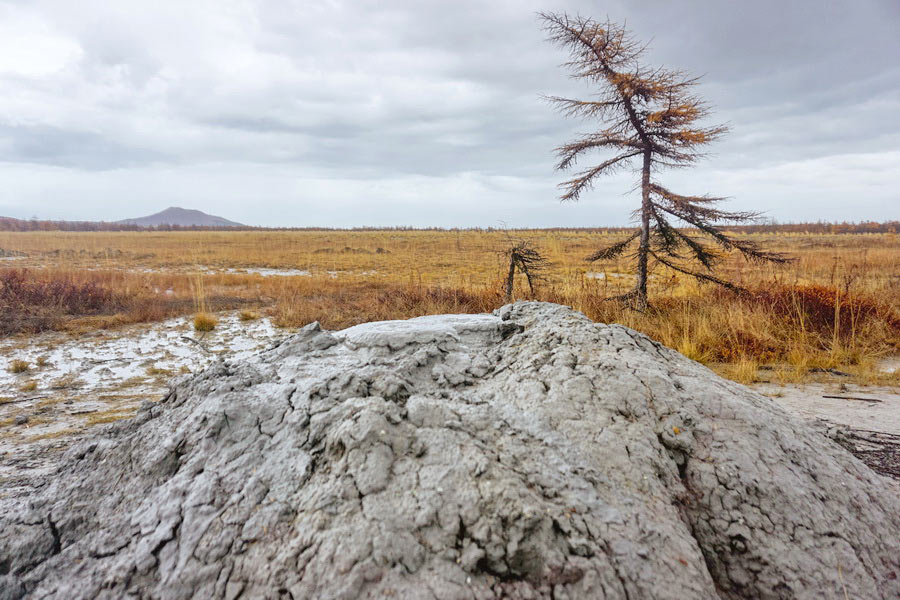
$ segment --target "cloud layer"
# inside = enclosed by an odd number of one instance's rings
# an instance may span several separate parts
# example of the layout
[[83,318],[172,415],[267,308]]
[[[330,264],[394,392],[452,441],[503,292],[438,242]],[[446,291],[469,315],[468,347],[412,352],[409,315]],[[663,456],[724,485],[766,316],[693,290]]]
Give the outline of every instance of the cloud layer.
[[566,57],[544,41],[536,10],[561,10],[626,22],[638,37],[652,42],[647,61],[706,75],[699,90],[716,107],[716,118],[733,129],[699,168],[664,175],[666,182],[685,192],[733,196],[730,208],[760,208],[777,220],[849,220],[898,218],[900,171],[900,40],[900,6],[892,0],[819,3],[791,2],[608,2],[600,14],[595,2],[367,0],[245,0],[0,1],[0,214],[22,217],[111,220],[151,213],[170,205],[182,205],[259,225],[579,226],[624,224],[634,203],[628,173],[602,182],[578,204],[559,204],[555,186],[565,175],[553,171],[553,147],[592,125],[564,119],[540,100],[540,93],[583,95],[590,93],[558,66]]

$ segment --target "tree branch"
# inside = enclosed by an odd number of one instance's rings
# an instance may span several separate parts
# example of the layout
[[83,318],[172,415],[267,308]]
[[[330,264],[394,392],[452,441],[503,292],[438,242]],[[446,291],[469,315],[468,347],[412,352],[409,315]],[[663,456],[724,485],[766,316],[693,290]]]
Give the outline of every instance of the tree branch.
[[621,241],[602,249],[596,251],[584,259],[589,262],[594,262],[598,260],[605,260],[614,258],[622,254],[630,243],[636,239],[640,234],[640,230],[638,230],[627,238]]

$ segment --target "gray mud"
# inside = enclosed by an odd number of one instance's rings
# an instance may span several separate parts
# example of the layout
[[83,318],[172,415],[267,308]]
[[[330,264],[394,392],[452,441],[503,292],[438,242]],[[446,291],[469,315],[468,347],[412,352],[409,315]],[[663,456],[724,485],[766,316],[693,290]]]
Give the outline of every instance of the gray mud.
[[898,598],[900,592],[900,502],[884,480],[835,443],[755,393],[626,328],[593,323],[580,314],[553,304],[517,303],[490,315],[450,315],[363,325],[330,334],[312,325],[270,350],[241,361],[222,361],[179,383],[161,403],[149,404],[133,420],[109,426],[70,449],[57,473],[35,480],[36,490],[0,499],[0,598],[462,598],[678,598]]

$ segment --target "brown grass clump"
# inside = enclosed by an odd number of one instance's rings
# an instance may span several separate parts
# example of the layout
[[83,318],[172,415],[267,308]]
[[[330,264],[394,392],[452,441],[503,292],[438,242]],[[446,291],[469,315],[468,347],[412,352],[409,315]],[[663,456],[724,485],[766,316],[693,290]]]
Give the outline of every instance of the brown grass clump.
[[31,380],[21,385],[19,389],[23,392],[31,392],[37,390],[37,381]]
[[251,321],[256,320],[260,318],[260,314],[255,311],[244,309],[239,312],[239,319],[242,321]]
[[217,326],[218,322],[217,318],[209,313],[202,312],[196,314],[193,319],[193,326],[196,331],[201,332],[208,332],[213,330]]
[[85,423],[89,426],[112,423],[133,417],[137,410],[138,409],[124,408],[119,409],[112,409],[107,411],[92,413],[86,416]]
[[26,361],[19,359],[13,359],[9,364],[8,370],[12,373],[17,374],[23,373],[29,371],[31,365]]

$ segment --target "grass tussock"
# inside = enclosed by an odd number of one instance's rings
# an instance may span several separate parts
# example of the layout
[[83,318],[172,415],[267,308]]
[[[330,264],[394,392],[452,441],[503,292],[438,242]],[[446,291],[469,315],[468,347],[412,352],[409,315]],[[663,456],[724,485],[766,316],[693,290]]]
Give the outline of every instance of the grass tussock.
[[154,365],[147,368],[145,372],[148,376],[167,377],[172,375],[172,371],[164,368],[158,367]]
[[208,332],[214,330],[218,323],[217,317],[205,312],[200,312],[195,315],[192,322],[194,330],[200,332]]
[[9,362],[8,371],[15,374],[19,374],[27,372],[30,370],[30,364],[26,361],[19,359],[15,359]]
[[107,411],[99,412],[88,414],[84,420],[86,424],[91,426],[96,425],[112,423],[133,417],[136,412],[136,409],[114,409]]

